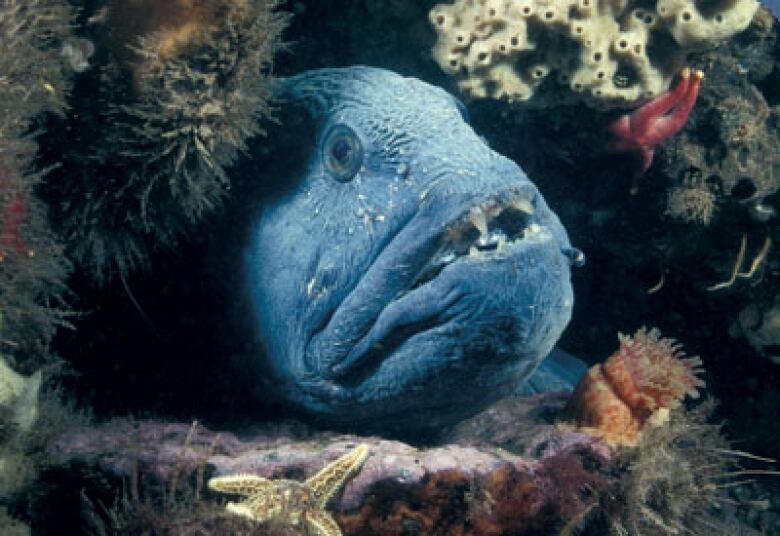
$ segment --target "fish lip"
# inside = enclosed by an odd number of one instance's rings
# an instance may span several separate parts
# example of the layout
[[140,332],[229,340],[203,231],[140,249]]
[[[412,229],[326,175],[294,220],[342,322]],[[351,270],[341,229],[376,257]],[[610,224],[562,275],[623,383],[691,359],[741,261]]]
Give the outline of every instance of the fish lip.
[[[418,319],[407,321],[417,313],[406,306],[400,308],[409,313],[404,319],[393,322],[377,336],[374,332],[382,313],[375,318],[367,332],[351,349],[343,363],[338,363],[328,371],[330,380],[339,380],[354,386],[360,383],[368,374],[355,371],[367,368],[373,369],[376,364],[367,355],[379,349],[393,348],[383,352],[383,360],[391,355],[409,340],[428,331],[439,328],[455,320],[456,315],[448,312],[460,308],[456,305],[466,293],[453,291],[447,295],[439,295],[435,301],[436,305],[435,310]],[[547,243],[555,240],[551,233],[542,232],[525,241],[516,241],[505,246],[501,253],[489,252],[478,255],[467,255],[458,258],[446,266],[437,275],[387,303],[383,311],[399,304],[406,297],[415,293],[425,292],[428,285],[434,286],[438,284],[440,279],[456,279],[463,276],[463,270],[480,270],[479,264],[489,262],[496,264],[510,262],[519,257],[524,257],[531,248],[542,247]],[[402,341],[397,341],[399,332],[403,333]],[[430,291],[435,294],[441,289]]]
[[[522,228],[513,235],[513,242],[517,240],[522,232],[534,225],[541,229],[538,199],[542,199],[535,187],[529,183],[476,198],[462,199],[448,217],[438,219],[430,233],[430,226],[420,225],[418,218],[424,210],[425,193],[421,195],[421,207],[393,236],[341,301],[335,305],[323,327],[313,332],[304,345],[303,351],[309,372],[329,381],[336,381],[345,373],[338,365],[372,328],[385,308],[404,294],[436,278],[426,276],[426,270],[448,244],[457,244],[461,253],[473,253],[470,248],[483,234],[479,228],[484,228],[479,215],[485,213],[488,232],[493,221],[507,210],[516,210],[528,217]],[[368,274],[375,270],[383,270],[379,265],[385,256],[397,253],[388,251],[394,248],[408,254],[398,245],[410,235],[422,237],[421,244],[409,245],[410,250],[430,248],[430,252],[414,258],[414,271],[403,278],[402,286],[386,297],[369,294],[350,309],[364,311],[367,303],[381,301],[381,306],[356,328],[352,324],[345,330],[333,322],[338,313],[344,313],[347,303],[367,286]],[[499,251],[477,251],[476,255],[456,255],[454,261],[497,258],[511,254],[515,248],[509,247]]]

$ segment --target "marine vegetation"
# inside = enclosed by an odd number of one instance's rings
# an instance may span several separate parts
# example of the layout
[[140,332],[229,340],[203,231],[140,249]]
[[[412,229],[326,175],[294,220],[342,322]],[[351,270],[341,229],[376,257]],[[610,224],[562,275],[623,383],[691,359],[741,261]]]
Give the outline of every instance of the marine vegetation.
[[[196,459],[193,468],[184,462],[198,429],[198,422],[193,422],[181,443],[176,445],[175,460],[168,468],[164,481],[149,485],[148,481],[154,476],[145,471],[138,457],[131,460],[129,473],[119,487],[119,493],[115,493],[107,500],[83,489],[78,500],[81,520],[89,534],[100,536],[117,534],[128,535],[171,534],[234,534],[266,536],[286,536],[274,527],[254,527],[249,520],[235,516],[226,516],[222,505],[205,497],[208,492],[205,485],[206,461],[215,451],[219,442],[219,435],[208,445],[204,447],[204,452]],[[71,510],[65,515],[74,515]]]
[[43,364],[51,361],[47,345],[57,326],[65,322],[64,282],[68,264],[48,225],[45,208],[35,195],[35,189],[48,170],[35,171],[32,164],[38,150],[33,138],[43,114],[63,114],[73,72],[61,53],[64,47],[75,40],[71,32],[73,13],[67,3],[56,0],[2,0],[0,4],[0,354],[7,358],[11,366],[30,373]]
[[68,325],[65,282],[70,266],[49,225],[46,207],[37,194],[37,189],[52,169],[37,167],[35,163],[39,149],[34,137],[44,131],[45,117],[64,115],[76,67],[71,52],[82,43],[73,33],[75,12],[65,0],[0,0],[0,495],[3,499],[0,509],[0,531],[4,534],[26,534],[30,529],[9,514],[9,498],[32,480],[41,464],[39,452],[49,433],[61,430],[60,425],[73,423],[70,410],[50,391],[41,397],[42,383],[62,363],[48,348],[56,328]]
[[50,457],[44,452],[50,441],[67,430],[87,424],[91,419],[89,413],[77,408],[60,390],[52,389],[50,380],[42,383],[42,375],[40,371],[30,377],[21,377],[12,372],[7,366],[3,366],[1,383],[3,383],[0,404],[0,496],[3,500],[0,509],[0,534],[30,534],[29,504],[39,498],[42,491],[38,486],[40,474],[50,467]]
[[279,96],[285,100],[284,125],[290,133],[286,145],[274,147],[275,165],[261,172],[262,184],[289,184],[289,188],[268,198],[240,196],[262,202],[262,210],[250,215],[246,282],[256,323],[249,328],[260,338],[279,392],[284,398],[321,418],[354,426],[401,426],[404,430],[438,427],[474,413],[517,388],[549,353],[570,318],[573,302],[569,266],[582,260],[582,254],[570,246],[566,232],[541,195],[516,164],[492,151],[467,123],[462,107],[450,94],[420,81],[371,67],[313,70],[283,81]]
[[720,511],[731,500],[726,493],[728,489],[756,475],[775,473],[764,469],[744,469],[743,464],[756,460],[764,467],[772,461],[734,450],[721,432],[721,426],[709,422],[716,403],[710,398],[691,410],[679,409],[672,412],[670,420],[662,426],[648,428],[636,448],[623,451],[615,477],[613,492],[602,502],[603,514],[612,534],[619,536],[705,534],[725,536],[739,533],[740,528]]
[[148,265],[150,250],[159,244],[169,246],[222,203],[232,187],[225,170],[231,166],[249,138],[262,133],[261,122],[269,117],[273,56],[282,46],[280,35],[288,18],[277,10],[277,0],[178,0],[167,2],[144,0],[110,0],[89,19],[87,31],[94,36],[95,66],[81,78],[70,115],[59,131],[82,133],[76,144],[48,137],[47,142],[66,152],[46,195],[52,202],[53,218],[65,241],[72,258],[102,279],[113,274],[125,274],[137,266]]
[[717,208],[716,197],[711,188],[701,179],[690,178],[678,186],[671,187],[667,193],[665,215],[680,221],[705,226],[709,225]]

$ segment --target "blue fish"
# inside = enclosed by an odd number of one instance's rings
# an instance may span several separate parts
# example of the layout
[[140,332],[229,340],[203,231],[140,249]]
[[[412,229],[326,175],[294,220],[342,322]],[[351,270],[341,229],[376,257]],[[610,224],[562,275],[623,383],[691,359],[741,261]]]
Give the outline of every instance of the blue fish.
[[776,18],[780,18],[780,0],[762,0],[762,4],[766,6],[773,14]]
[[286,190],[263,201],[262,211],[252,222],[250,243],[246,252],[246,279],[253,306],[255,331],[279,392],[293,404],[326,421],[366,427],[402,426],[408,429],[436,427],[456,422],[519,388],[549,354],[570,319],[574,302],[569,267],[582,261],[582,253],[572,247],[560,221],[518,165],[490,149],[469,125],[464,106],[447,92],[416,79],[373,67],[314,70],[282,81],[278,93],[288,116],[301,118],[300,125],[286,126],[304,148],[297,173],[262,178],[272,184],[287,184]]

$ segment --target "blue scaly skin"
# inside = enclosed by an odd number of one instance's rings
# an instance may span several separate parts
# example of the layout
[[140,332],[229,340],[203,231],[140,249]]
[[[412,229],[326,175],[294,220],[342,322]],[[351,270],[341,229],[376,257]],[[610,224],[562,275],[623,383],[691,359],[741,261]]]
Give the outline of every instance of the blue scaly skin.
[[475,413],[493,401],[516,390],[530,376],[555,344],[570,319],[573,300],[569,266],[582,255],[570,246],[566,232],[533,183],[516,164],[491,150],[466,122],[464,107],[444,90],[374,67],[314,70],[283,81],[279,96],[313,118],[315,141],[299,176],[278,178],[293,186],[267,202],[253,225],[246,266],[257,329],[280,391],[289,401],[327,421],[380,426],[395,423],[411,428],[441,426]]

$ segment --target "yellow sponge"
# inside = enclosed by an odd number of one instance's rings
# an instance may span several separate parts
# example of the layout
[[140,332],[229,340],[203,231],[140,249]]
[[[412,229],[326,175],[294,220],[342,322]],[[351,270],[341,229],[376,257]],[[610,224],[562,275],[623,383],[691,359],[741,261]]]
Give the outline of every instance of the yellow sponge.
[[[655,96],[664,91],[690,52],[713,47],[747,27],[759,5],[758,0],[734,0],[699,6],[695,0],[657,0],[654,10],[635,0],[456,0],[451,4],[439,4],[430,11],[430,21],[439,36],[432,54],[442,69],[459,78],[459,88],[470,96],[500,98],[512,101],[533,101],[541,106],[569,101],[581,101],[596,107],[618,107]],[[546,96],[537,91],[548,78],[551,83],[544,86],[565,89]]]

